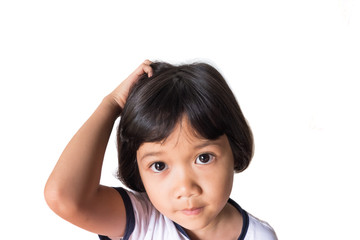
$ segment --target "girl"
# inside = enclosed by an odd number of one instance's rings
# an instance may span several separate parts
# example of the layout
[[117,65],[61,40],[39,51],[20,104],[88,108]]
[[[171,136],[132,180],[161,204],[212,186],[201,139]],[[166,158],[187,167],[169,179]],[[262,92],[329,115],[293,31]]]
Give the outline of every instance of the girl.
[[[61,217],[82,228],[99,234],[100,239],[250,239],[270,240],[277,239],[273,229],[266,223],[255,218],[240,207],[236,202],[229,198],[231,192],[234,172],[240,172],[247,168],[253,155],[253,141],[251,132],[232,92],[219,72],[207,64],[201,63],[176,66],[165,63],[154,63],[146,60],[110,94],[106,96],[93,114],[75,135],[66,147],[49,178],[45,188],[45,198],[51,209]],[[105,187],[99,184],[103,158],[108,140],[115,121],[121,115],[118,133],[118,178],[130,189]]]

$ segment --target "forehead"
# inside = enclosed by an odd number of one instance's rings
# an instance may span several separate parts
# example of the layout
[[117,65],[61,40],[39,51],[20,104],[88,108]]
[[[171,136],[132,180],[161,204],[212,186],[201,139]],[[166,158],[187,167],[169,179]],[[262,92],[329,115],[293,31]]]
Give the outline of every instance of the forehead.
[[139,160],[149,156],[163,154],[167,152],[178,151],[189,151],[201,149],[205,147],[210,146],[225,149],[229,147],[228,139],[227,139],[226,135],[223,135],[218,138],[214,140],[211,140],[201,137],[189,123],[185,116],[181,121],[178,122],[174,129],[169,136],[161,141],[157,142],[146,142],[140,145],[137,153]]
[[146,142],[141,145],[139,149],[142,147],[147,146],[153,146],[157,145],[163,147],[168,147],[172,146],[174,147],[179,144],[180,144],[185,141],[190,143],[199,142],[205,142],[210,141],[199,135],[196,131],[191,125],[188,120],[187,116],[184,115],[177,123],[172,131],[169,136],[166,137],[166,138],[156,142]]

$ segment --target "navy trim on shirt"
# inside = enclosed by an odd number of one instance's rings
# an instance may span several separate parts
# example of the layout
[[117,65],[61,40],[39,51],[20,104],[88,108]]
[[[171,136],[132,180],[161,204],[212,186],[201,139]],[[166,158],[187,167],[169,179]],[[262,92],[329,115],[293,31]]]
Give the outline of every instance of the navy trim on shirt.
[[186,238],[190,239],[190,238],[186,232],[180,225],[175,222],[173,222],[177,230],[185,236]]
[[[126,214],[126,225],[125,234],[122,239],[124,240],[128,240],[130,237],[135,227],[135,218],[133,208],[130,197],[124,189],[120,187],[116,188],[113,188],[118,191],[122,198],[125,206]],[[111,239],[105,236],[99,235],[100,240],[109,240]]]
[[[243,224],[240,236],[239,236],[238,240],[244,240],[248,230],[249,224],[249,217],[248,213],[239,206],[234,200],[230,199],[227,202],[233,206],[239,211],[243,218]],[[178,224],[174,222],[175,225],[178,231],[182,233],[183,235],[189,239],[191,239],[190,238],[182,227]]]
[[[125,240],[128,240],[130,237],[135,227],[135,218],[132,204],[129,196],[127,192],[123,188],[119,187],[117,188],[113,188],[115,189],[119,192],[123,200],[125,206],[126,212],[126,228],[124,237],[121,239]],[[239,211],[243,218],[243,224],[240,236],[239,236],[238,240],[244,240],[248,230],[249,224],[249,217],[248,213],[239,206],[234,200],[230,199],[227,201]],[[189,239],[190,239],[185,230],[178,224],[174,222],[173,222],[177,230]],[[100,240],[109,240],[111,239],[105,236],[99,235]]]
[[227,201],[238,210],[241,214],[243,218],[243,224],[240,236],[239,236],[238,240],[244,240],[248,230],[249,224],[249,217],[248,213],[239,206],[234,200],[230,199]]

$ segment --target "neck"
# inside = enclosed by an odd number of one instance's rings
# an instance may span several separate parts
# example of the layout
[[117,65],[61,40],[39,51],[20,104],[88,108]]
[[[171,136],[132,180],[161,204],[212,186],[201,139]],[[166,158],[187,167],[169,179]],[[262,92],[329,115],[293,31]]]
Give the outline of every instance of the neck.
[[223,210],[222,210],[214,221],[204,228],[197,230],[189,230],[185,229],[186,233],[187,233],[191,240],[202,240],[206,239],[207,240],[220,239],[233,240],[238,239],[241,233],[242,226],[243,224],[243,220],[242,216],[238,210],[234,207],[231,204],[227,203]]

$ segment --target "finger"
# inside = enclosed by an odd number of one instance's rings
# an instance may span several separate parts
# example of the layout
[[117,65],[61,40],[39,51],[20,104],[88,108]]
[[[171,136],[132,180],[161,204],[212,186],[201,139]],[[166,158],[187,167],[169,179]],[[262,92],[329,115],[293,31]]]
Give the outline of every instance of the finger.
[[146,65],[146,67],[145,65],[143,69],[144,71],[148,76],[149,78],[153,75],[153,71],[151,67],[152,66]]
[[147,59],[143,62],[143,70],[146,74],[147,72],[148,77],[151,77],[153,73],[152,69],[150,65],[152,64],[152,61],[151,61]]
[[150,65],[152,62],[150,60],[146,60],[134,71],[136,72],[134,72],[137,77],[139,77],[145,73],[150,77],[153,75],[153,71]]
[[151,65],[152,61],[151,61],[147,59],[143,62],[143,63],[147,65]]

